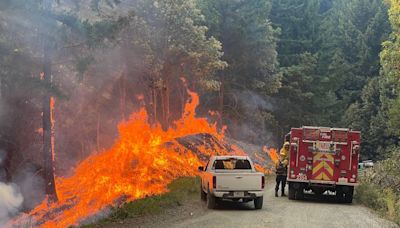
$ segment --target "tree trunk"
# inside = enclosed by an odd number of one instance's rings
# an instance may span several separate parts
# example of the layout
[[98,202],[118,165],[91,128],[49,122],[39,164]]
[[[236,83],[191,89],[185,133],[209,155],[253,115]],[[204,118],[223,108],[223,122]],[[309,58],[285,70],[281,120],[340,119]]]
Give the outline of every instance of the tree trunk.
[[[50,94],[47,90],[44,95],[43,104],[43,144],[44,166],[44,171],[46,187],[45,191],[48,196],[50,201],[56,201],[58,200],[56,191],[54,173],[54,141],[52,136],[53,132],[52,119],[52,109],[51,107],[52,99]],[[44,53],[43,72],[41,76],[46,85],[51,85],[51,66],[50,47],[48,43],[44,38]]]
[[160,93],[161,107],[161,125],[164,130],[166,130],[168,127],[167,119],[166,108],[166,93],[167,89],[165,83],[165,81],[163,80],[161,89]]
[[3,80],[4,79],[0,78],[0,100],[2,100],[3,96]]
[[165,118],[166,124],[166,129],[170,128],[169,127],[170,121],[170,90],[169,85],[170,87],[169,78],[168,76],[165,83],[165,97],[166,103],[165,107],[166,119]]
[[157,123],[157,91],[156,86],[156,82],[155,78],[153,82],[152,80],[151,91],[151,101],[153,116],[153,124],[156,125]]
[[97,153],[101,152],[100,151],[100,113],[98,109],[97,112],[97,121],[96,136],[96,145]]
[[125,76],[125,71],[124,71],[121,76],[119,81],[120,93],[120,107],[121,117],[123,121],[126,120],[126,116],[125,112],[126,108],[126,93]]
[[167,66],[165,69],[162,74],[163,76],[162,80],[161,97],[162,120],[161,122],[163,122],[161,124],[164,130],[166,130],[169,128],[170,120],[170,100],[169,102],[170,96],[170,90],[169,86],[170,86],[169,76],[170,72]]
[[186,96],[185,98],[186,90],[186,86],[183,85],[183,86],[178,87],[180,88],[179,91],[181,103],[181,116],[184,112],[185,110],[186,98],[185,100]]
[[[218,114],[219,116],[219,121],[218,121],[220,126],[218,127],[222,128],[223,126],[223,120],[224,98],[224,84],[223,80],[221,80],[221,83],[220,87],[218,100],[220,101],[218,101],[219,105],[218,103],[219,109],[218,107],[219,112]],[[221,79],[223,79],[222,76]]]

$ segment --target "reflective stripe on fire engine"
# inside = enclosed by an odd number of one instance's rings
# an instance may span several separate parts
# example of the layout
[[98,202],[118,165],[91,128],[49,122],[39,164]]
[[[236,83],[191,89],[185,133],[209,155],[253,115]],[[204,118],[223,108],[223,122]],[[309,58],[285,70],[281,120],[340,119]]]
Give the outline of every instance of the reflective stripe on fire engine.
[[333,179],[334,169],[334,158],[332,154],[326,153],[315,153],[313,159],[312,179],[317,180],[331,180]]

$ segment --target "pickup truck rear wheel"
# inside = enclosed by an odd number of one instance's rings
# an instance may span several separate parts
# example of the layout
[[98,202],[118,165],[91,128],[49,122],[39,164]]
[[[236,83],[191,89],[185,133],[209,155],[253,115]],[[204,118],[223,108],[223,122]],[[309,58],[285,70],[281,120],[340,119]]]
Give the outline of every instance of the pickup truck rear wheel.
[[254,199],[254,203],[255,209],[262,209],[263,203],[263,197],[261,196],[262,197],[258,197]]
[[200,187],[200,197],[202,201],[206,201],[207,199],[207,195],[203,190],[201,185]]
[[215,196],[212,195],[208,189],[207,198],[207,208],[210,209],[214,209],[216,204],[216,200]]

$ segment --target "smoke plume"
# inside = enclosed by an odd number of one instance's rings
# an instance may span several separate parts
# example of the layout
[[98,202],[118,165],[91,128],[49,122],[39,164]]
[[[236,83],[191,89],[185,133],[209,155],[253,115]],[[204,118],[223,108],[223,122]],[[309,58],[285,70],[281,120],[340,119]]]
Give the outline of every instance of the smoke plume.
[[13,184],[8,184],[1,182],[0,183],[0,226],[4,225],[10,218],[18,212],[23,202],[23,198],[17,186]]

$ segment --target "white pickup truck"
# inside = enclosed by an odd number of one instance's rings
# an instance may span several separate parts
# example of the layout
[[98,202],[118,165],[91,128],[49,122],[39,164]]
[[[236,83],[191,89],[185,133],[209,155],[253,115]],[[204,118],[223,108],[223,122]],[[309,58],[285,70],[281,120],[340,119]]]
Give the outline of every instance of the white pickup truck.
[[263,205],[263,197],[265,181],[264,174],[256,171],[250,158],[246,156],[212,156],[205,167],[200,166],[198,171],[201,171],[201,199],[207,202],[207,207],[211,209],[214,208],[218,200],[228,200],[246,202],[254,200],[254,205],[256,209],[261,209]]

